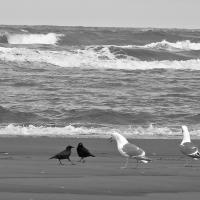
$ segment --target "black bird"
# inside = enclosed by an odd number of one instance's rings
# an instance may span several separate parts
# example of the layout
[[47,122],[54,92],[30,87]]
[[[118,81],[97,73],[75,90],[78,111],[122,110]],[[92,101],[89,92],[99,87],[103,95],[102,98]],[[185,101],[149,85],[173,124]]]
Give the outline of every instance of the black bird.
[[84,147],[82,143],[79,143],[77,149],[77,153],[80,158],[81,158],[79,162],[85,162],[84,158],[92,156],[90,157],[96,157],[94,155],[90,153],[88,149]]
[[61,165],[63,165],[63,162],[62,164],[61,160],[66,159],[68,159],[69,162],[74,165],[74,163],[70,160],[71,150],[71,149],[75,147],[69,145],[69,146],[66,147],[66,149],[50,158],[48,159],[58,159]]

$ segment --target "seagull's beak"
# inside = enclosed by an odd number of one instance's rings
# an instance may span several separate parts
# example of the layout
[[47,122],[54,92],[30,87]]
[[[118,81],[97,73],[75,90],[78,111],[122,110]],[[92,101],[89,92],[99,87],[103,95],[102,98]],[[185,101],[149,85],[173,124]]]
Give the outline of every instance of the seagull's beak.
[[110,143],[113,142],[113,137],[111,136],[112,137],[108,138],[108,140]]

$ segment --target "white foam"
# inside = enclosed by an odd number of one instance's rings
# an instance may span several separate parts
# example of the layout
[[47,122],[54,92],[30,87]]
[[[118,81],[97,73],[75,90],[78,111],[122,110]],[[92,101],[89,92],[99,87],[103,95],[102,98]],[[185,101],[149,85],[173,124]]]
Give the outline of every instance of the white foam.
[[131,45],[121,46],[117,46],[115,47],[128,48],[130,49],[135,48],[139,48],[143,49],[145,48],[150,49],[148,48],[155,49],[161,49],[171,51],[185,51],[196,50],[200,50],[200,43],[196,43],[189,41],[191,40],[177,41],[173,43],[174,42],[169,42],[165,40],[160,41],[162,42],[157,42],[151,43],[144,45]]
[[120,58],[116,58],[115,55],[110,52],[108,47],[103,47],[101,50],[97,51],[93,48],[80,49],[71,51],[53,51],[39,50],[23,48],[12,48],[0,47],[0,60],[6,61],[17,62],[35,62],[44,63],[52,65],[56,65],[60,67],[75,67],[86,68],[109,69],[115,69],[134,70],[138,70],[161,69],[176,69],[185,70],[183,69],[192,70],[200,70],[200,59],[194,59],[183,61],[175,61],[177,60],[171,61],[167,60],[159,61],[144,61],[136,60],[132,57]]
[[50,33],[46,34],[11,34],[7,35],[8,43],[11,44],[53,44],[51,45],[56,44],[62,35],[63,34]]
[[[86,137],[90,138],[91,137],[106,138],[110,137],[111,133],[114,131],[119,133],[127,137],[128,138],[177,138],[177,134],[181,139],[182,135],[181,130],[179,127],[176,131],[174,130],[173,132],[170,128],[166,127],[162,127],[150,126],[145,128],[140,126],[134,127],[122,126],[113,128],[109,127],[97,128],[88,128],[83,126],[79,127],[76,127],[72,125],[70,125],[63,127],[48,127],[42,126],[38,127],[33,125],[29,125],[28,127],[25,127],[17,125],[10,124],[9,126],[3,127],[0,128],[0,137],[17,137],[21,136],[26,137],[40,137],[44,136],[49,137]],[[191,136],[199,138],[200,134],[200,129],[195,130],[197,131],[191,131]]]
[[[155,48],[159,49],[174,50],[200,50],[200,43],[194,43],[189,40],[182,41],[178,41],[174,43],[166,41],[167,40],[164,40],[160,42],[151,43],[144,46],[142,47],[148,48]],[[141,47],[143,46],[139,46]]]
[[105,137],[105,129],[92,128],[80,127],[75,127],[71,125],[64,127],[48,127],[42,126],[38,127],[33,125],[30,125],[27,127],[16,125],[11,124],[3,128],[2,126],[0,129],[0,136],[10,136],[8,137],[17,136],[25,136],[39,137],[43,136],[52,137],[75,137],[84,136],[89,137],[98,136]]

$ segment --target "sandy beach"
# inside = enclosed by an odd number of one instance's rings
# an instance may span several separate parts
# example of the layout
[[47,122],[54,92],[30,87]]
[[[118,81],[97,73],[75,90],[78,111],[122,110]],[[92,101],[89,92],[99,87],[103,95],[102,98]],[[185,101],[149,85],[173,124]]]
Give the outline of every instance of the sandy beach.
[[[90,200],[95,199],[136,199],[140,200],[147,199],[189,199],[187,198],[197,199],[200,194],[200,161],[192,161],[193,167],[184,167],[185,159],[181,154],[178,149],[179,140],[146,139],[140,140],[134,140],[134,143],[142,147],[146,150],[148,156],[152,158],[153,162],[149,164],[142,164],[137,168],[135,168],[136,164],[135,160],[131,160],[128,169],[120,169],[126,160],[118,154],[115,142],[110,143],[105,139],[83,139],[79,138],[75,139],[69,138],[40,138],[22,137],[20,138],[1,138],[0,141],[0,193],[1,199],[5,200],[10,199],[22,200],[26,199],[33,200],[40,200],[71,199],[75,200],[84,199]],[[78,158],[74,148],[71,158],[77,165],[71,165],[68,161],[64,161],[65,165],[59,166],[57,160],[49,160],[48,158],[63,149],[69,144],[76,146],[80,141],[97,156],[94,158],[88,158],[85,164],[76,162]],[[200,141],[196,139],[195,144],[199,145]]]
[[[143,1],[133,0],[126,1],[62,0],[22,0],[16,1],[2,0],[1,4],[0,21],[0,200],[200,200],[200,68],[200,1],[176,0],[172,1],[162,0]],[[80,143],[90,151],[90,157],[86,157],[86,162],[80,162],[78,155],[89,154]],[[134,156],[138,160],[126,158],[122,156]],[[130,144],[123,136],[129,139],[135,146]],[[69,158],[61,161],[53,158],[63,158]],[[113,142],[108,141],[112,135]],[[198,160],[193,160],[190,156]]]

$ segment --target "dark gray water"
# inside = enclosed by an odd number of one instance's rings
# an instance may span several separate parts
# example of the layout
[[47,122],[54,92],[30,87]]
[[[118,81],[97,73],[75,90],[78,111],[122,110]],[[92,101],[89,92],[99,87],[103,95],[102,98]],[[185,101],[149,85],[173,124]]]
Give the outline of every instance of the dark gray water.
[[47,27],[13,27],[9,26],[0,28],[0,125],[0,135],[18,135],[51,136],[85,135],[90,136],[96,135],[100,137],[114,130],[126,135],[143,137],[145,136],[168,137],[180,134],[180,126],[185,123],[196,137],[200,134],[200,48],[200,32],[192,30],[159,30],[87,28]]

